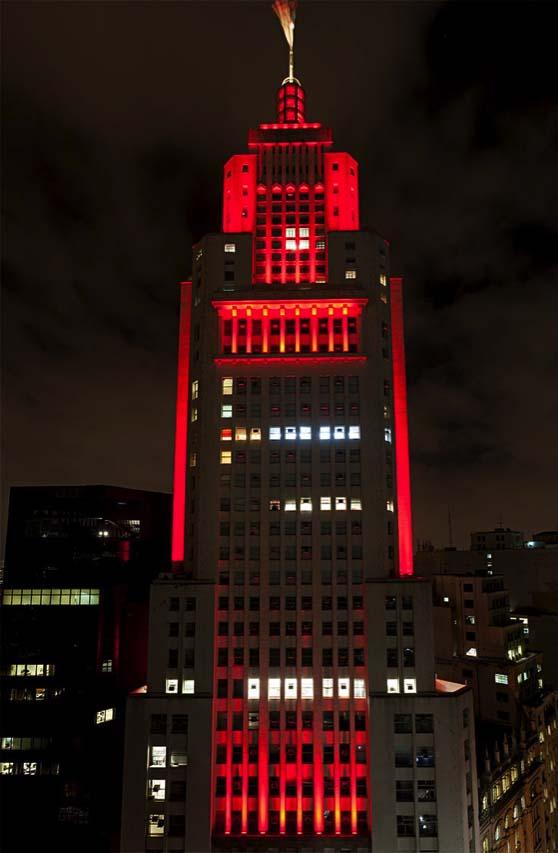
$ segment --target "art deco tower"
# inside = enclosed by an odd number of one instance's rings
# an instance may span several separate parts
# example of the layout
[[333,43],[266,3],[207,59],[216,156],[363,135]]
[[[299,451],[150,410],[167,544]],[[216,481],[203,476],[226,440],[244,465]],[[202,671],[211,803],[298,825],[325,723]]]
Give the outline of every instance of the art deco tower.
[[[173,573],[152,588],[148,694],[130,698],[122,841],[123,850],[309,849],[322,850],[468,850],[476,839],[475,773],[465,745],[473,742],[469,692],[464,686],[436,683],[432,645],[430,584],[413,578],[411,517],[401,279],[390,278],[388,242],[360,228],[358,165],[350,154],[335,150],[331,130],[306,118],[305,93],[299,81],[290,75],[278,90],[276,120],[249,132],[247,153],[232,156],[224,167],[223,232],[206,236],[194,247],[192,281],[182,283],[174,492]],[[451,775],[452,786],[437,784],[440,773]]]

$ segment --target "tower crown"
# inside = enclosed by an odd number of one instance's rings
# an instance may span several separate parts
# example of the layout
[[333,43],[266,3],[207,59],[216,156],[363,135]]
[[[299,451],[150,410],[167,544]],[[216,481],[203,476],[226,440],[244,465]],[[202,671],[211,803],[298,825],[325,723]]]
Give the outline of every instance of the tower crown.
[[305,122],[305,92],[299,80],[295,78],[287,78],[283,82],[277,93],[277,122],[283,124],[300,124]]

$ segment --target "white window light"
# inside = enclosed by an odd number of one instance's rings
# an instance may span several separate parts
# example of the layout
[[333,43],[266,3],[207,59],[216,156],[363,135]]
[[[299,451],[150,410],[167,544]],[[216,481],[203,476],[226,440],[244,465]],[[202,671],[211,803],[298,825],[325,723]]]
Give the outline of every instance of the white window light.
[[345,497],[335,497],[335,510],[338,511],[343,511],[347,510],[347,498]]
[[222,395],[233,395],[233,377],[222,377]]
[[443,596],[443,603],[449,603],[450,601],[450,600],[449,596]]
[[269,439],[272,440],[280,440],[281,438],[281,428],[279,427],[270,427],[269,430]]
[[311,427],[309,426],[301,426],[299,429],[299,436],[301,440],[310,440],[312,436]]
[[387,286],[387,278],[385,274],[381,274],[379,278],[381,286]]
[[495,676],[495,683],[499,684],[508,685],[508,675],[506,674],[496,673]]
[[285,247],[287,251],[295,251],[297,248],[297,243],[295,239],[287,239],[285,242]]
[[353,688],[354,686],[354,699],[366,699],[366,694],[365,683],[364,679],[354,679]]
[[272,511],[279,511],[281,508],[281,503],[280,499],[271,499],[269,502],[269,510]]
[[350,698],[350,678],[338,678],[338,696],[341,698]]
[[191,414],[191,422],[196,422],[198,419],[198,411],[197,407],[192,407]]
[[356,425],[352,425],[354,426],[349,426],[348,431],[348,438],[351,440],[360,439],[360,426]]
[[320,240],[316,241],[316,249],[317,251],[321,251],[325,250],[325,241],[323,240]]
[[281,695],[281,680],[278,678],[269,678],[268,681],[268,699],[280,699]]
[[185,766],[188,764],[187,753],[185,752],[172,751],[170,758],[170,765],[174,767],[179,766]]
[[326,496],[322,496],[320,499],[320,509],[328,511],[331,510],[331,497]]
[[331,428],[328,426],[320,426],[319,431],[319,436],[320,440],[329,440],[331,437]]
[[221,417],[224,418],[232,418],[233,410],[233,408],[231,404],[225,404],[221,406]]
[[261,439],[261,428],[257,427],[252,427],[250,430],[250,441],[260,441]]
[[416,693],[417,691],[416,682],[416,678],[405,678],[403,681],[404,693]]
[[296,503],[296,499],[286,499],[284,503],[284,510],[288,512],[292,511],[296,511],[297,507]]
[[386,503],[386,510],[389,512],[394,512],[394,504],[393,500],[387,500]]
[[347,269],[345,272],[345,279],[356,279],[356,270],[352,269]]
[[230,451],[221,451],[220,454],[220,463],[223,464],[231,464],[232,462],[232,452]]
[[332,678],[323,678],[322,683],[322,696],[325,698],[333,698],[334,683]]
[[151,746],[150,765],[152,767],[166,767],[166,757],[167,751],[166,746]]
[[163,836],[165,831],[165,818],[164,814],[149,814],[149,824],[148,833],[150,837],[157,836]]
[[296,238],[296,228],[292,227],[287,227],[285,230],[285,237],[288,238]]
[[247,439],[247,431],[245,427],[236,427],[235,432],[235,441],[246,441]]
[[309,228],[304,226],[299,228],[299,237],[302,238],[308,238],[309,236]]
[[195,379],[192,383],[192,387],[191,394],[192,400],[198,399],[199,391],[199,381]]
[[312,499],[309,497],[304,497],[300,499],[300,512],[312,512]]
[[285,699],[297,699],[297,678],[285,678]]
[[165,779],[149,779],[149,795],[152,799],[161,801],[165,799],[165,793],[166,783]]
[[225,243],[224,246],[224,252],[227,253],[235,253],[236,251],[236,244],[232,243]]
[[195,690],[195,681],[192,679],[184,679],[182,687],[182,693],[190,695],[194,694]]
[[351,498],[350,501],[350,507],[351,511],[361,511],[362,509],[362,502],[360,498]]
[[298,245],[299,250],[308,250],[309,248],[309,240],[307,239],[300,239]]
[[392,435],[391,428],[387,427],[385,428],[384,429],[384,438],[386,443],[391,443],[392,441]]
[[313,678],[301,678],[301,699],[313,699]]
[[174,694],[178,693],[178,679],[174,678],[170,679],[166,679],[165,688],[165,692],[169,694]]
[[400,683],[398,678],[387,678],[387,693],[400,693]]
[[114,719],[115,708],[107,708],[96,712],[96,724],[100,724],[111,721]]
[[345,437],[345,427],[343,426],[335,426],[334,429],[334,438],[337,439],[344,439]]
[[296,426],[286,426],[285,429],[285,439],[290,440],[295,440],[297,436],[297,430]]
[[248,699],[252,699],[255,700],[260,698],[260,678],[248,678]]
[[471,647],[467,650],[466,654],[467,656],[476,657],[477,655],[477,649],[473,647]]

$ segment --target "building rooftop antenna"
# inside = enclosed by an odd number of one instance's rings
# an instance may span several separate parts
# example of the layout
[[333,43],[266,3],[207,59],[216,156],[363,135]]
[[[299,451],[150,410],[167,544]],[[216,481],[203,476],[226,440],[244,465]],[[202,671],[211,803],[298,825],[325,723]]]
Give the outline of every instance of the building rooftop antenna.
[[289,73],[287,78],[283,82],[294,82],[301,83],[294,76],[294,38],[295,26],[296,8],[297,4],[296,0],[275,0],[272,7],[279,20],[289,47]]

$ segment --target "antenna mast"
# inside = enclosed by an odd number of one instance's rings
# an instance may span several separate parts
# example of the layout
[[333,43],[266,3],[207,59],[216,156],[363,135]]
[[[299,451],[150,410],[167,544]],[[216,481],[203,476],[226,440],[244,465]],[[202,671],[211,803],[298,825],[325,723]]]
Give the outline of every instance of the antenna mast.
[[288,76],[284,82],[292,82],[295,80],[294,75],[294,38],[296,10],[297,0],[275,0],[272,7],[279,20],[289,47],[289,72]]

